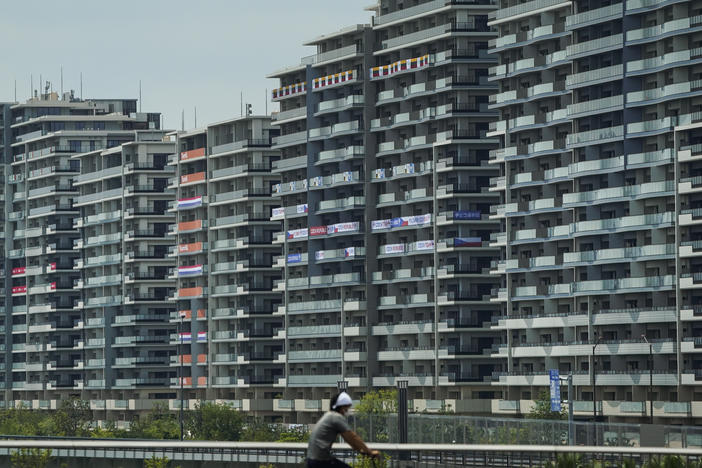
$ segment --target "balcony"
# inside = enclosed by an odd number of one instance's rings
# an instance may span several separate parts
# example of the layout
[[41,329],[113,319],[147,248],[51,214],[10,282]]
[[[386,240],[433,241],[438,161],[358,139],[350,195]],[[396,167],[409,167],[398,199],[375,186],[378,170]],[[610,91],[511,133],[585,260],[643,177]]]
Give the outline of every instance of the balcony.
[[616,18],[620,18],[623,11],[623,6],[622,2],[617,4],[611,5],[571,15],[566,18],[566,29],[571,30],[582,27],[607,21]]
[[385,50],[401,47],[405,47],[412,43],[423,42],[430,40],[436,40],[438,36],[442,36],[446,34],[457,33],[465,33],[469,32],[478,33],[489,33],[489,28],[484,24],[478,23],[474,22],[455,22],[441,25],[411,33],[403,34],[393,38],[382,41],[381,48]]
[[627,103],[641,103],[641,105],[648,104],[648,101],[660,101],[674,99],[682,97],[681,95],[695,91],[699,91],[702,90],[702,80],[693,80],[695,81],[677,83],[668,85],[662,87],[627,93]]
[[555,8],[553,7],[567,6],[569,3],[562,0],[531,0],[533,1],[523,3],[513,6],[499,9],[489,14],[489,25],[493,25],[512,20],[512,17],[520,17],[528,15],[532,15],[542,10],[550,10]]
[[650,182],[631,186],[615,187],[590,191],[591,192],[580,192],[563,194],[562,201],[564,206],[576,206],[586,204],[610,203],[616,201],[627,199],[637,199],[655,197],[664,197],[672,194],[675,185],[673,181],[661,181],[659,182]]
[[293,363],[318,362],[327,362],[340,361],[342,358],[342,349],[325,349],[323,350],[306,350],[302,351],[294,350],[287,351],[287,358],[288,362]]
[[692,59],[696,59],[702,57],[702,47],[687,50],[683,50],[674,52],[670,52],[660,56],[631,61],[627,63],[627,73],[638,74],[648,74],[653,72],[658,68],[668,68],[674,66],[683,66]]
[[689,28],[699,26],[702,22],[702,16],[698,16],[679,19],[665,22],[665,23],[639,29],[628,31],[627,30],[626,37],[627,42],[642,42],[646,40],[651,40],[659,38],[661,36],[668,36],[677,32],[682,33],[686,33]]
[[588,145],[594,142],[598,143],[602,143],[613,140],[622,139],[624,134],[624,127],[620,125],[618,126],[580,132],[567,135],[566,140],[568,147],[576,147]]

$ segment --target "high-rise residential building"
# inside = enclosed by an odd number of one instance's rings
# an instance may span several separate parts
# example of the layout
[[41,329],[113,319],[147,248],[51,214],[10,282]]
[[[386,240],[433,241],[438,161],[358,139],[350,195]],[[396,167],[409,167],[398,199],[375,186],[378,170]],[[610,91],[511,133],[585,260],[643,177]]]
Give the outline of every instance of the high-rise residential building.
[[487,26],[488,14],[496,8],[488,2],[431,1],[408,4],[383,0],[370,9],[376,13],[372,26],[357,25],[310,41],[318,53],[269,76],[280,79],[280,88],[273,91],[272,100],[280,103],[280,111],[272,117],[282,134],[273,141],[282,158],[273,167],[282,179],[274,191],[282,206],[272,216],[283,221],[283,232],[276,238],[283,246],[283,310],[286,318],[287,386],[284,398],[309,410],[344,384],[357,396],[372,388],[392,387],[405,380],[417,409],[490,412],[493,389],[490,379],[496,368],[491,349],[500,342],[500,331],[491,329],[492,319],[500,316],[502,304],[491,301],[491,291],[499,285],[499,276],[490,272],[491,261],[499,257],[499,247],[490,243],[491,235],[499,231],[500,222],[489,218],[490,206],[500,199],[488,190],[489,180],[500,172],[488,164],[489,150],[497,148],[498,139],[485,136],[497,113],[487,110],[490,93],[497,88],[487,82],[488,67],[496,61],[487,54],[488,40],[495,36]]
[[182,380],[174,378],[172,388],[184,386],[187,399],[211,398],[232,401],[239,409],[265,414],[273,410],[273,397],[284,384],[285,318],[278,310],[282,295],[273,288],[281,273],[272,267],[280,253],[280,246],[272,244],[273,233],[279,230],[279,222],[271,220],[271,210],[276,204],[270,193],[276,177],[271,171],[271,165],[278,157],[278,151],[271,149],[271,138],[278,131],[271,128],[270,117],[248,116],[212,124],[204,128],[177,133],[177,152],[169,162],[176,167],[176,176],[170,184],[178,192],[171,210],[177,213],[177,222],[170,231],[176,239],[170,255],[177,259],[177,288],[172,298],[176,307],[171,321],[179,325],[172,342],[180,348],[174,364],[182,369]]
[[[5,386],[7,400],[29,400],[46,407],[70,393],[84,396],[91,377],[96,385],[100,380],[89,367],[87,356],[94,356],[96,367],[99,353],[88,349],[93,345],[104,348],[97,340],[103,326],[99,319],[105,318],[101,311],[89,311],[88,304],[100,308],[110,305],[98,301],[107,285],[81,283],[81,268],[75,269],[81,250],[78,227],[73,220],[82,214],[73,200],[79,200],[79,186],[72,183],[80,172],[79,159],[73,158],[76,154],[117,146],[134,138],[134,130],[158,127],[158,114],[141,114],[136,112],[136,100],[77,100],[70,92],[60,98],[54,93],[47,93],[11,107],[5,116],[5,149],[9,148],[10,159],[6,160],[6,251],[7,289],[9,293],[5,306],[6,346]],[[100,277],[97,270],[90,270],[96,279]]]
[[170,378],[175,378],[176,370],[171,368],[171,358],[176,352],[169,335],[175,332],[175,326],[169,322],[175,306],[167,301],[175,286],[175,279],[169,277],[176,261],[167,255],[173,240],[167,236],[167,229],[176,217],[168,211],[168,204],[175,196],[175,192],[167,187],[169,178],[174,174],[174,166],[167,166],[167,159],[175,150],[175,144],[162,130],[141,130],[123,134],[124,142],[118,145],[118,141],[109,142],[106,148],[80,153],[70,158],[80,163],[80,174],[73,177],[73,186],[80,195],[73,197],[73,207],[81,212],[73,221],[79,234],[72,247],[79,253],[73,267],[78,273],[74,286],[80,298],[74,309],[80,313],[82,352],[76,354],[66,362],[66,374],[82,367],[82,398],[106,405],[106,410],[122,410],[113,400],[156,400],[171,397]]
[[524,3],[504,0],[488,22],[499,31],[490,49],[500,58],[489,78],[500,86],[490,105],[502,113],[491,134],[502,138],[502,146],[490,156],[502,175],[493,181],[492,190],[503,193],[503,203],[494,209],[493,218],[502,220],[503,228],[494,243],[504,246],[504,257],[495,268],[504,276],[504,288],[494,297],[506,304],[505,316],[497,322],[507,341],[494,355],[506,361],[506,369],[494,382],[504,392],[498,409],[511,413],[526,412],[540,389],[547,385],[550,368],[573,376],[577,412],[614,417],[650,417],[649,402],[654,399],[654,416],[676,419],[699,417],[700,381],[700,271],[700,174],[702,46],[702,4],[695,1],[628,0],[624,1],[538,0]]

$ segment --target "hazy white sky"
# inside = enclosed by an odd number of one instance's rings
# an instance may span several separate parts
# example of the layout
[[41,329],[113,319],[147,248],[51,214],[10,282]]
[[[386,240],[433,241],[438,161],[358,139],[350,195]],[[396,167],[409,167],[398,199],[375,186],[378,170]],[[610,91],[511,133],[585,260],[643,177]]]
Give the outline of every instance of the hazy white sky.
[[[281,68],[298,63],[300,58],[315,53],[314,48],[301,46],[302,42],[353,24],[370,22],[370,13],[363,10],[374,0],[71,0],[58,2],[43,0],[0,0],[0,101],[14,101],[14,84],[16,79],[17,100],[23,101],[30,96],[30,75],[33,79],[35,89],[39,89],[39,76],[52,82],[53,90],[60,89],[60,70],[63,65],[64,92],[74,88],[79,95],[81,70],[83,74],[83,97],[109,98],[138,97],[138,82],[142,81],[143,111],[163,112],[166,128],[181,128],[181,109],[185,109],[185,127],[194,127],[193,110],[197,105],[198,126],[240,115],[240,91],[244,92],[244,101],[252,103],[254,113],[263,114],[265,110],[265,89],[271,90],[278,80],[265,79],[266,75]],[[274,109],[269,100],[268,111]]]

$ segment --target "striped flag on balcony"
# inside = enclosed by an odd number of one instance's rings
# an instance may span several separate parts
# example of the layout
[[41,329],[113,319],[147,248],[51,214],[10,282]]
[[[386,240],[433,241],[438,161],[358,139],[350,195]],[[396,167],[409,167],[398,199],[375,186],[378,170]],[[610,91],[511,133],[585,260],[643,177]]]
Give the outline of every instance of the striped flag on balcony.
[[178,275],[181,276],[195,275],[202,274],[203,270],[203,265],[199,264],[201,265],[179,266],[178,269]]
[[203,331],[197,333],[197,341],[200,342],[207,341],[207,333]]
[[197,207],[202,205],[202,198],[203,197],[200,196],[196,197],[180,199],[178,201],[178,208],[180,209]]
[[191,341],[192,336],[190,332],[183,332],[179,334],[179,340],[184,343],[190,343]]

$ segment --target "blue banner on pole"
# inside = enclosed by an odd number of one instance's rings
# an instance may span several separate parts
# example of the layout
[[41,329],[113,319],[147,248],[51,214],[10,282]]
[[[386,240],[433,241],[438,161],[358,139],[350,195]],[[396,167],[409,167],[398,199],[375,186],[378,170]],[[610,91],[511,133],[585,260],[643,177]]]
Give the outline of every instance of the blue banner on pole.
[[561,402],[560,381],[559,370],[555,369],[549,370],[550,384],[550,393],[551,411],[557,412],[561,412]]

